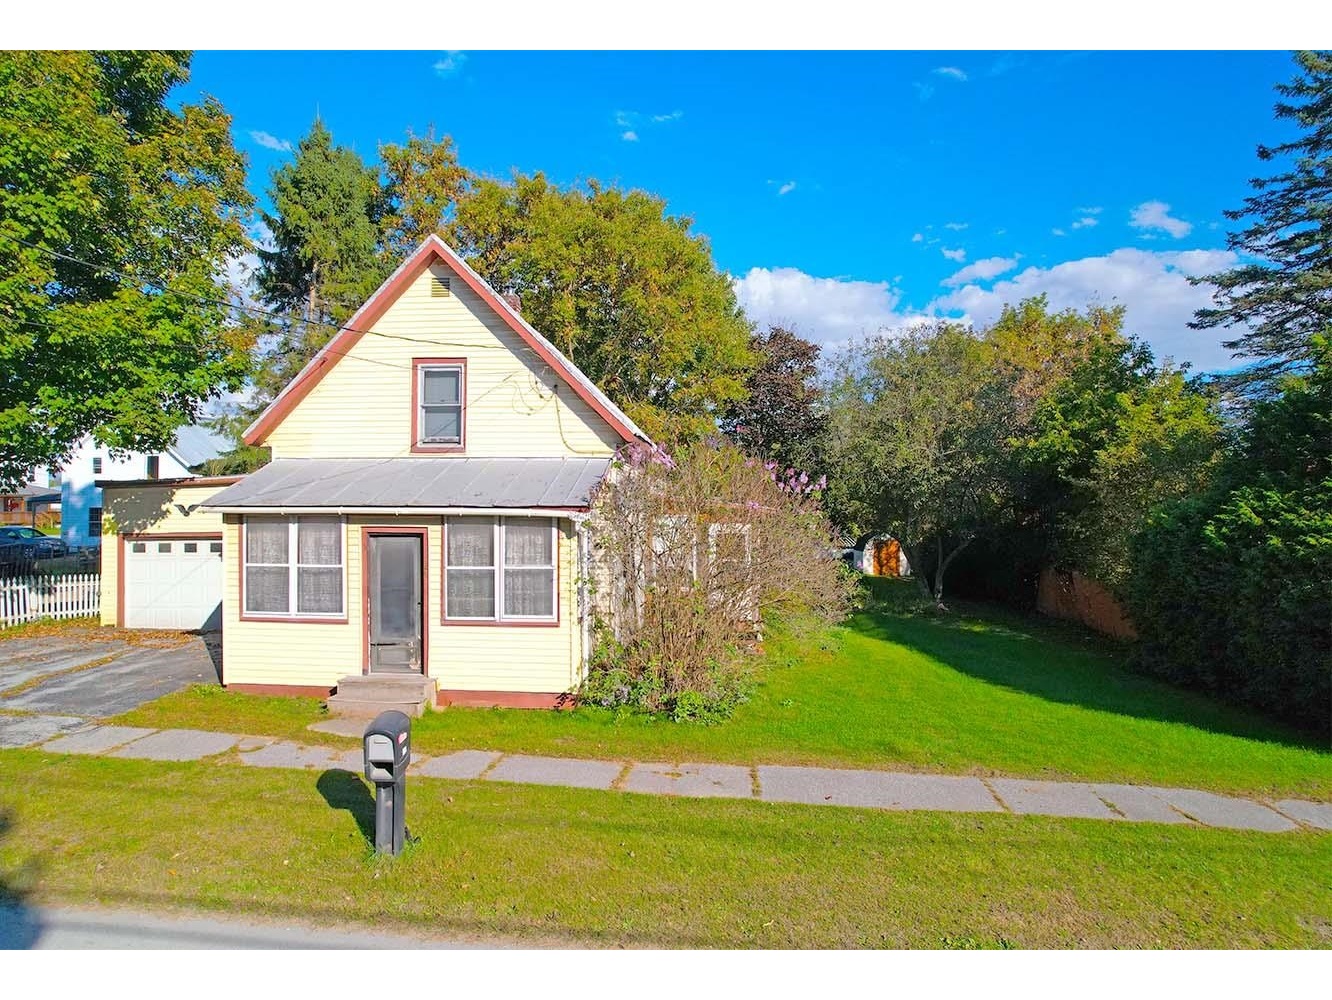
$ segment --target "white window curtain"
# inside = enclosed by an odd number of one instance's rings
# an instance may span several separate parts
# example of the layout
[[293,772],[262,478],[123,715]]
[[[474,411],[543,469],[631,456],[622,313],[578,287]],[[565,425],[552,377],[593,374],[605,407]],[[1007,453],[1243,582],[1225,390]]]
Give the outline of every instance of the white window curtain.
[[446,564],[446,615],[447,619],[505,621],[554,621],[557,617],[556,559],[558,550],[554,519],[544,518],[449,518],[447,523]]
[[244,523],[245,543],[245,609],[247,613],[274,615],[341,616],[344,612],[344,577],[343,526],[337,518],[247,518]]

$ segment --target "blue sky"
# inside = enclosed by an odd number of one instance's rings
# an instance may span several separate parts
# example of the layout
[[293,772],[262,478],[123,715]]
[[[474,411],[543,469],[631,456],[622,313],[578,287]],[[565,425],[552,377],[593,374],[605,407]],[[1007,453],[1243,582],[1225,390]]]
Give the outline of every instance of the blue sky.
[[754,320],[792,322],[804,335],[833,345],[928,314],[991,320],[1003,303],[1045,290],[1057,306],[1122,301],[1131,327],[1162,352],[1206,369],[1229,366],[1217,334],[1188,331],[1184,324],[1208,295],[1186,278],[1226,265],[1224,209],[1239,206],[1260,166],[1253,150],[1290,134],[1272,119],[1273,84],[1292,76],[1287,53],[514,53],[471,51],[463,53],[197,53],[186,99],[205,91],[219,98],[234,117],[237,144],[251,156],[251,186],[259,195],[318,111],[338,139],[373,161],[377,145],[432,126],[454,136],[463,164],[488,174],[541,169],[561,183],[591,177],[657,192],[707,236]]

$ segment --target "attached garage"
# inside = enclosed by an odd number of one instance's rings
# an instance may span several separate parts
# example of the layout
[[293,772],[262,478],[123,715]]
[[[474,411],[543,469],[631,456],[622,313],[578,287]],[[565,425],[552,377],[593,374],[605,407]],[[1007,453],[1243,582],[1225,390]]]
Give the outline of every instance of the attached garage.
[[123,625],[132,628],[173,629],[183,630],[220,629],[223,586],[221,534],[214,536],[130,536],[125,539],[124,564]]
[[221,489],[238,481],[239,477],[199,477],[187,479],[98,482],[104,496],[101,617],[104,624],[133,628],[180,630],[220,630],[224,589],[223,562],[223,519],[220,513],[202,509],[202,504]]

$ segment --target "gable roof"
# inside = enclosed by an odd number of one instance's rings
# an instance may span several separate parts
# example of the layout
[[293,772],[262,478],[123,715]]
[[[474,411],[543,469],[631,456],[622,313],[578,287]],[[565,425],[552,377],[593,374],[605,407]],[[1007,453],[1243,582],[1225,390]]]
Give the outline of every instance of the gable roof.
[[460,257],[436,235],[431,234],[398,268],[281,392],[245,432],[244,439],[248,445],[258,445],[318,383],[345,353],[361,339],[416,278],[434,262],[441,262],[460,278],[543,360],[559,373],[586,403],[629,443],[639,439],[651,444],[646,434],[549,341],[537,331]]

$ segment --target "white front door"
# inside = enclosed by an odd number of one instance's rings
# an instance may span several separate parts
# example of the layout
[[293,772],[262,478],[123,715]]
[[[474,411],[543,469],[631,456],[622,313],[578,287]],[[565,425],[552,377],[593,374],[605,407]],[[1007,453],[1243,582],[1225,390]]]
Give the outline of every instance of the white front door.
[[126,627],[188,630],[221,628],[222,544],[220,539],[147,538],[126,541],[124,549],[124,623]]

